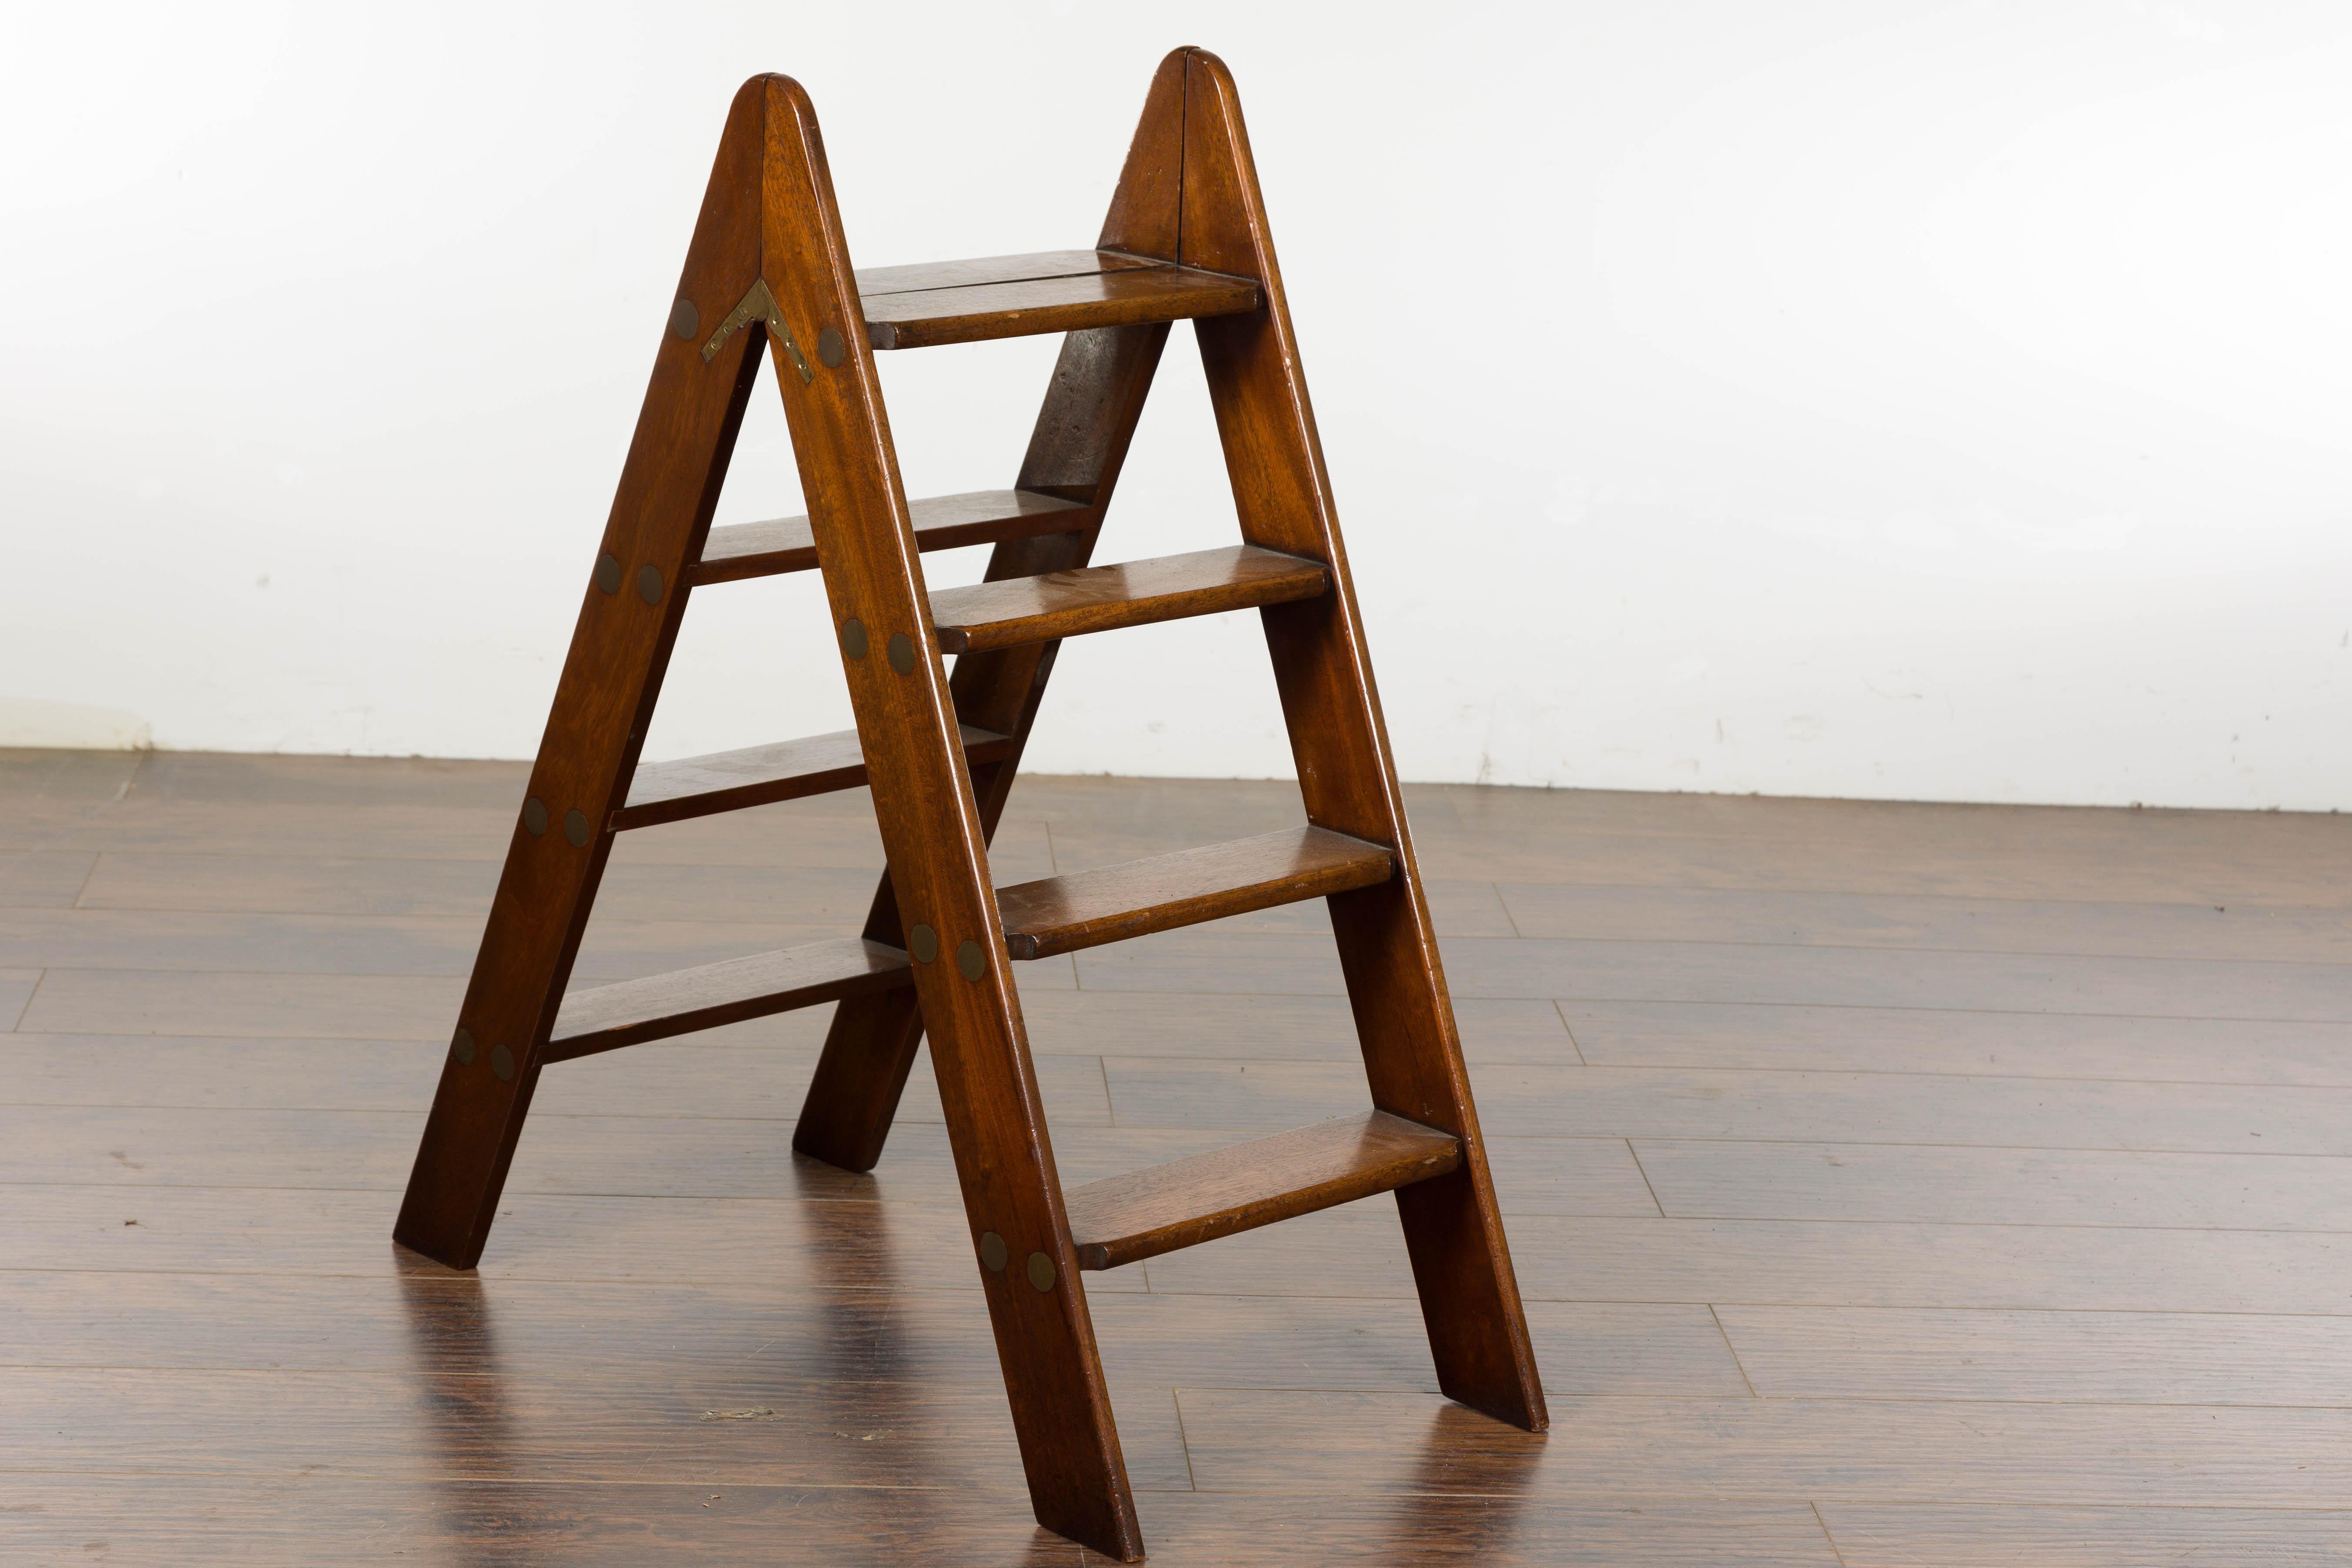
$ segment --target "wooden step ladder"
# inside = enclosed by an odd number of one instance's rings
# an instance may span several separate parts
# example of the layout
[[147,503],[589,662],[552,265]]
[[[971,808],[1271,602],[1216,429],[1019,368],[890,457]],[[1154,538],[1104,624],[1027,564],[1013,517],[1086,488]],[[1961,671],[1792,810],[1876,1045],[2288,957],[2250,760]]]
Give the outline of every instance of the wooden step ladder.
[[[1078,1271],[1110,1268],[1393,1189],[1443,1392],[1531,1431],[1548,1421],[1235,91],[1222,62],[1185,48],[1160,63],[1097,248],[852,272],[812,102],[790,78],[756,77],[736,96],[395,1231],[396,1240],[454,1268],[472,1268],[481,1253],[540,1070],[553,1062],[828,1001],[838,1005],[793,1142],[801,1152],[858,1172],[877,1163],[919,1043],[927,1035],[1037,1521],[1116,1559],[1139,1560],[1142,1542]],[[1370,1080],[1370,1112],[1065,1191],[1055,1169],[1010,963],[1318,896],[1326,897]],[[987,854],[1061,638],[1246,606],[1261,610],[1308,818],[1301,828],[1000,889]],[[616,833],[860,784],[869,786],[888,864],[862,934],[567,994],[574,956]],[[822,572],[856,719],[856,730],[659,764],[637,759],[690,587],[812,568]],[[877,352],[1046,332],[1066,335],[1014,489],[908,501],[872,357]],[[1243,544],[1107,567],[1087,563],[1171,322],[1193,321],[1239,514]],[[710,521],[765,343],[775,365],[809,515],[715,529]],[[992,542],[985,582],[927,590],[919,552]]]

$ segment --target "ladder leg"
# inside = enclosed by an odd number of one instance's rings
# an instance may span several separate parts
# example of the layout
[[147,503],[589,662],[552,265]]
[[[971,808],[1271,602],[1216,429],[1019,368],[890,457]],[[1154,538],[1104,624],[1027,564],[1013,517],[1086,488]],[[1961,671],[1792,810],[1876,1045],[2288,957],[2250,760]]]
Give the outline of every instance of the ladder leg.
[[1519,1426],[1540,1431],[1548,1418],[1372,677],[1326,471],[1234,85],[1222,61],[1194,50],[1188,65],[1182,261],[1189,265],[1259,279],[1266,303],[1258,312],[1195,322],[1244,535],[1252,543],[1328,562],[1334,581],[1329,595],[1261,611],[1310,821],[1395,847],[1398,874],[1389,881],[1330,898],[1329,910],[1376,1106],[1459,1136],[1464,1156],[1454,1173],[1398,1190],[1400,1210],[1442,1389],[1451,1397]]
[[[1161,324],[1067,333],[1015,486],[1086,502],[1090,510],[1073,532],[1002,542],[992,551],[986,581],[1087,566],[1170,329]],[[850,1170],[869,1171],[878,1161],[924,1029],[915,992],[900,989],[838,1003],[793,1136],[795,1150]],[[1181,52],[1163,62],[1154,80],[1099,239],[1101,248],[1177,259],[1184,70]],[[951,681],[959,721],[1014,737],[1012,755],[974,779],[985,837],[992,838],[1059,647],[1050,644],[959,658]],[[865,937],[898,946],[906,942],[887,872],[871,908]]]
[[608,820],[622,803],[683,612],[686,568],[700,551],[759,363],[756,332],[737,333],[707,361],[703,345],[742,291],[736,279],[757,273],[763,92],[748,89],[735,100],[593,572],[394,1231],[397,1242],[457,1269],[473,1268],[486,1241],[611,840]]
[[985,837],[958,728],[954,698],[935,645],[926,589],[813,109],[796,82],[769,78],[762,270],[785,331],[808,342],[834,331],[846,345],[835,364],[779,376],[835,627],[859,626],[842,641],[843,659],[898,911],[910,928],[927,926],[937,941],[933,958],[912,963],[985,1297],[988,1301],[1034,1510],[1042,1525],[1125,1562],[1141,1557],[1141,1539],[1096,1347],[987,867]]
[[[1067,336],[1016,486],[1086,501],[1090,509],[1074,531],[1000,542],[993,550],[985,580],[1034,575],[1087,565],[1124,456],[1167,337],[1166,324],[1077,331]],[[795,1150],[847,1169],[867,1171],[878,1161],[924,1029],[914,992],[902,988],[839,1003],[793,1138]],[[984,837],[992,839],[1060,646],[1051,643],[964,656],[958,660],[950,682],[959,721],[1013,737],[1012,754],[973,773]],[[869,939],[902,947],[907,940],[886,872],[863,933]]]

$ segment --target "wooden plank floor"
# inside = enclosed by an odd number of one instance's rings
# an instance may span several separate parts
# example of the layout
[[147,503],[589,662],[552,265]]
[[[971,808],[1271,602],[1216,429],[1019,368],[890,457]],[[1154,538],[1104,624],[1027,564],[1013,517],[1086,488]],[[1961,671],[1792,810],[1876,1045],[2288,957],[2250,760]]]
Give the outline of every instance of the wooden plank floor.
[[[1391,1203],[1381,1198],[1087,1279],[1153,1562],[1162,1564],[2343,1564],[2352,1554],[2352,825],[2332,816],[1941,806],[1421,787],[1411,800],[1556,1426],[1534,1439],[1437,1397]],[[0,752],[0,1562],[43,1563],[1081,1563],[1089,1555],[1033,1528],[932,1087],[919,1068],[897,1137],[870,1179],[795,1159],[788,1142],[823,1010],[551,1068],[478,1277],[459,1277],[394,1250],[388,1233],[524,777],[507,763]],[[1321,906],[1307,904],[1019,968],[1064,1177],[1081,1182],[1365,1107]],[[582,979],[623,978],[855,929],[880,860],[863,795],[854,793],[627,835],[585,946]],[[1029,778],[1015,791],[995,870],[1008,883],[1284,827],[1299,819],[1291,785]]]

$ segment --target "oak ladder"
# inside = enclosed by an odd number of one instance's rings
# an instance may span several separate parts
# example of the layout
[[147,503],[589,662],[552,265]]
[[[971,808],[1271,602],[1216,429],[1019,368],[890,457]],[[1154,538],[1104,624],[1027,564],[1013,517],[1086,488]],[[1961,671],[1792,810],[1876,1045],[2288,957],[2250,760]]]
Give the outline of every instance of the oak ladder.
[[[919,1043],[927,1035],[1037,1521],[1118,1560],[1139,1560],[1143,1545],[1078,1271],[1108,1268],[1393,1189],[1442,1389],[1449,1397],[1530,1431],[1548,1422],[1235,89],[1215,56],[1180,48],[1160,63],[1096,248],[853,272],[811,100],[791,78],[755,77],[736,96],[395,1230],[399,1243],[461,1270],[478,1263],[540,1071],[586,1055],[824,1002],[837,1005],[793,1142],[801,1152],[856,1172],[877,1163]],[[1369,1112],[1066,1191],[1058,1180],[1010,963],[1321,895],[1326,897],[1370,1082]],[[1308,819],[1300,828],[995,889],[987,853],[1061,638],[1245,606],[1261,612]],[[566,985],[614,835],[641,826],[868,784],[888,864],[861,934],[586,990]],[[822,572],[856,720],[856,730],[676,762],[640,763],[639,750],[691,588],[809,568]],[[904,495],[873,353],[1048,331],[1066,336],[1014,489],[908,501]],[[1087,563],[1171,322],[1193,321],[1240,519],[1241,544],[1104,567]],[[710,521],[764,343],[774,363],[809,514],[717,529]],[[992,542],[985,582],[928,591],[919,552]]]

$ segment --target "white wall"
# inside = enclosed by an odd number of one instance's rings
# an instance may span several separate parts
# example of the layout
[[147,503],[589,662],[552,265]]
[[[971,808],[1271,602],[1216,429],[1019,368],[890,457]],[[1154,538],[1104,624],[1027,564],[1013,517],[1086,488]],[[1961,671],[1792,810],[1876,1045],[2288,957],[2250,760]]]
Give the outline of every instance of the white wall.
[[[2352,13],[2339,4],[1762,0],[1378,8],[1197,2],[1182,11],[1088,5],[268,5],[16,7],[0,66],[0,742],[522,756],[534,748],[730,92],[756,69],[797,74],[821,110],[855,256],[869,265],[1084,244],[1092,237],[1154,61],[1182,42],[1220,49],[1242,84],[1404,773],[1421,779],[1845,795],[2326,808],[2352,804]],[[1073,643],[1029,756],[1038,769],[1266,776],[1288,768],[1254,616]],[[711,589],[696,599],[648,755],[711,749],[848,723],[812,583],[802,579]],[[916,495],[1009,482],[1054,345],[1025,341],[885,358],[903,466]],[[1180,327],[1105,540],[1110,558],[1226,542],[1232,521],[1190,336]],[[780,413],[761,395],[719,521],[799,510]],[[970,553],[932,559],[935,582],[976,575]]]

